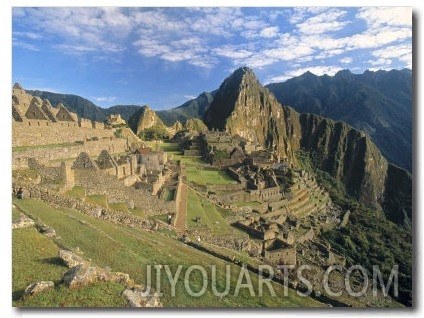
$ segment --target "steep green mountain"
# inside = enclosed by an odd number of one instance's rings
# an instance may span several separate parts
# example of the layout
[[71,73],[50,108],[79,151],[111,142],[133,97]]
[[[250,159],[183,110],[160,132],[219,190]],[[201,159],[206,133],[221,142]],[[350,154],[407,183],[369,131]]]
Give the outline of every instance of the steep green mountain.
[[107,117],[107,115],[102,108],[98,106],[86,99],[77,95],[52,93],[51,92],[35,90],[26,90],[27,93],[32,95],[37,96],[43,99],[48,99],[52,105],[56,106],[57,104],[61,103],[65,105],[67,109],[75,113],[80,117],[89,119],[97,121],[104,121]]
[[157,114],[167,126],[172,126],[177,120],[183,124],[189,119],[194,118],[202,118],[210,104],[216,91],[210,93],[204,92],[194,99],[190,100],[186,102],[180,106],[167,110],[161,110],[156,112]]
[[155,111],[151,109],[148,105],[146,105],[141,107],[129,118],[128,123],[129,126],[133,131],[136,135],[138,135],[145,130],[151,128],[155,128],[166,131],[166,127],[162,121],[157,115]]
[[291,106],[299,112],[304,113],[312,113],[337,120],[343,121],[358,129],[367,133],[377,145],[383,154],[389,161],[410,171],[412,170],[412,74],[410,70],[405,69],[401,71],[394,70],[388,71],[366,72],[362,74],[352,74],[349,70],[340,71],[333,77],[325,75],[317,76],[309,72],[281,83],[270,84],[266,86],[276,97],[281,104]]
[[[409,223],[412,217],[411,196],[411,177],[407,171],[389,164],[376,146],[366,134],[344,123],[311,114],[300,114],[290,107],[282,106],[270,92],[260,84],[252,70],[248,68],[240,68],[223,82],[205,115],[204,120],[209,129],[213,128],[240,135],[249,141],[262,144],[274,153],[278,157],[297,164],[297,152],[306,151],[313,159],[316,166],[343,184],[347,195],[373,209],[384,210],[388,218],[401,223]],[[391,203],[391,195],[402,192],[402,196],[396,198],[398,205],[394,207]]]

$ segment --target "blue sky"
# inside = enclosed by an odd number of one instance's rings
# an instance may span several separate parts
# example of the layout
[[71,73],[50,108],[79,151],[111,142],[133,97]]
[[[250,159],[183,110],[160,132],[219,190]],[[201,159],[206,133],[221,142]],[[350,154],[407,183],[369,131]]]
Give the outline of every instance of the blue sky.
[[146,7],[40,7],[36,8],[12,7],[12,83],[19,82],[25,88],[80,95],[103,107],[121,104],[149,105],[155,109],[164,109],[177,106],[203,92],[215,90],[231,72],[241,66],[250,66],[264,85],[273,82],[280,82],[292,77],[300,75],[308,70],[317,75],[334,75],[338,70],[349,69],[356,74],[367,70],[412,68],[412,7],[227,7]]

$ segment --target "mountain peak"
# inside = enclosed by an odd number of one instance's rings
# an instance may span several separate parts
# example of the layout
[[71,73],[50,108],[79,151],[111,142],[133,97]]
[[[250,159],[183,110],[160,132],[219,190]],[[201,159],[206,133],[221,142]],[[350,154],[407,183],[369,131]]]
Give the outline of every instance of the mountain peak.
[[352,79],[356,76],[350,71],[351,70],[345,69],[337,72],[334,76],[334,78],[343,79]]
[[250,95],[253,92],[257,92],[261,89],[264,89],[251,69],[247,67],[241,67],[234,71],[230,76],[226,78],[220,86],[210,106],[205,114],[204,120],[207,126],[211,129],[213,128],[221,130],[226,130],[227,120],[231,115],[234,110],[242,92],[249,92]]
[[13,85],[13,89],[24,90],[20,83],[17,82]]

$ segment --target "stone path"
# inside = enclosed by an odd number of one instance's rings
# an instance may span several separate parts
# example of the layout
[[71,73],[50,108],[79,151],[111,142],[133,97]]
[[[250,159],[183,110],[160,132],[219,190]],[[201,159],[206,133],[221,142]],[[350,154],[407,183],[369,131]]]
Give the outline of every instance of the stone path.
[[176,216],[174,224],[174,227],[180,232],[184,232],[186,228],[187,208],[187,199],[188,193],[187,186],[185,183],[181,183],[180,187],[181,195],[180,203],[179,208],[176,212]]

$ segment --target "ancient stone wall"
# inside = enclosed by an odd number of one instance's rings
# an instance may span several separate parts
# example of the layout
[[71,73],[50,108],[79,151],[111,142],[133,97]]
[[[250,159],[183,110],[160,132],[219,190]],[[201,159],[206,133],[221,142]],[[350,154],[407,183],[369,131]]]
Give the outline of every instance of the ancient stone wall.
[[93,128],[93,125],[91,120],[83,118],[78,118],[78,123],[79,127],[86,128],[91,128],[89,129]]
[[218,191],[238,191],[243,189],[242,185],[238,183],[233,183],[235,184],[221,184],[211,185],[207,185],[207,191],[215,192]]
[[118,222],[127,225],[133,226],[144,229],[152,230],[171,229],[170,226],[163,222],[155,220],[142,219],[126,213],[108,208],[102,208],[96,205],[87,203],[75,198],[66,197],[54,191],[37,186],[30,186],[25,189],[28,193],[28,197],[39,199],[50,204],[68,208],[76,209],[81,212],[88,215],[113,222]]
[[280,189],[278,186],[276,187],[272,187],[264,189],[258,190],[250,190],[250,192],[253,196],[257,196],[260,200],[267,201],[279,199],[281,198]]
[[264,257],[269,261],[274,264],[283,265],[296,265],[296,248],[294,247],[288,247],[286,248],[282,248],[274,250],[266,251]]
[[30,158],[28,161],[28,166],[33,169],[38,173],[41,175],[43,180],[47,180],[56,183],[65,182],[64,173],[62,170],[64,168],[60,165],[56,166],[46,166],[42,164],[39,164],[34,158]]
[[68,143],[72,143],[76,141],[83,141],[95,139],[110,138],[114,138],[114,134],[113,130],[102,129],[103,127],[98,128],[88,127],[79,127],[77,122],[69,122],[65,121],[59,122],[52,122],[48,120],[39,120],[33,119],[31,120],[26,120],[22,122],[12,121],[12,143],[13,147],[28,146],[53,144]]
[[105,149],[112,153],[124,153],[127,149],[127,143],[125,139],[103,139],[99,140],[83,142],[72,145],[53,148],[30,149],[12,152],[12,170],[28,167],[28,158],[36,158],[38,161],[43,162],[58,160],[73,159],[78,157],[81,152],[85,152],[91,156],[97,156],[101,151]]
[[259,239],[263,239],[263,232],[255,229],[250,226],[246,224],[242,221],[238,221],[233,225],[239,228],[251,236]]
[[175,203],[172,201],[164,201],[153,195],[148,189],[143,187],[136,189],[132,187],[126,187],[122,182],[118,180],[116,176],[108,175],[100,171],[81,169],[75,169],[75,184],[83,186],[86,190],[87,195],[105,195],[109,201],[127,203],[131,202],[136,207],[142,208],[146,215],[151,215],[175,213]]

